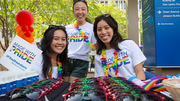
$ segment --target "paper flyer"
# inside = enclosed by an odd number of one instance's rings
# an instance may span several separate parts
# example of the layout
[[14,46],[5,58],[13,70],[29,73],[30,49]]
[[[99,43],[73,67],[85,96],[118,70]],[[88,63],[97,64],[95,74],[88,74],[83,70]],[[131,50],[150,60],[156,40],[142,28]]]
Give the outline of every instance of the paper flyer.
[[3,55],[0,60],[0,64],[1,64],[7,68],[11,71],[29,71],[34,63],[35,63],[36,58],[38,58],[38,57],[42,52],[41,50],[36,47],[36,45],[31,44],[20,37],[16,35],[15,37],[4,54]]

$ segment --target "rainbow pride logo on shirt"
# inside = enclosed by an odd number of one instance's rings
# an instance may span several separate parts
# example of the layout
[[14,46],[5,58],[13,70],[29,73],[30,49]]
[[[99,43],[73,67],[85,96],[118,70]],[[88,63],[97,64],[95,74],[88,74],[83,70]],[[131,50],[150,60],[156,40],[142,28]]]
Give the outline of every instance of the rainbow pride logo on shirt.
[[80,41],[88,42],[88,36],[84,35],[85,36],[68,36],[69,40],[69,42],[82,42]]
[[[118,63],[117,66],[119,67],[123,65],[126,65],[130,63],[129,58],[127,52],[121,52],[119,53],[117,59],[118,57],[117,62]],[[112,58],[108,58],[108,64],[109,68],[113,68],[114,64],[113,66],[114,62],[113,64],[114,60],[114,57],[110,57]]]
[[79,32],[74,32],[76,33],[70,33],[68,34],[68,38],[69,42],[83,42],[81,41],[86,42],[90,41],[88,40],[90,33],[86,32],[85,33],[84,35],[80,35]]

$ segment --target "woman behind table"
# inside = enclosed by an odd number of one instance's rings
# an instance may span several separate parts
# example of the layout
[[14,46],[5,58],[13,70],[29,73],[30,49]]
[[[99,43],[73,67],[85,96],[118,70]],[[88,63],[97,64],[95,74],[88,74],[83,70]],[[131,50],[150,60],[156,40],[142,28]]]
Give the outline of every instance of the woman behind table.
[[92,45],[96,42],[95,39],[93,31],[93,25],[86,21],[86,16],[89,14],[87,2],[84,0],[74,0],[73,7],[73,15],[75,16],[76,20],[71,24],[66,26],[66,30],[68,34],[69,42],[68,52],[69,64],[68,62],[69,67],[67,73],[66,81],[67,80],[72,83],[73,81],[74,80],[78,78],[83,78],[87,76],[88,69],[89,65],[90,57],[89,59],[89,54],[91,50],[91,45]]
[[95,36],[97,40],[97,53],[95,57],[95,77],[100,77],[100,79],[101,79],[106,76],[114,76],[118,77],[118,76],[127,78],[128,79],[130,77],[135,76],[141,80],[145,80],[145,75],[143,69],[143,63],[146,59],[146,58],[141,51],[138,46],[134,41],[130,40],[124,40],[118,31],[118,25],[114,18],[109,14],[103,14],[105,15],[101,15],[96,18],[95,19],[94,26],[94,30]]
[[43,51],[41,55],[36,62],[32,69],[33,70],[38,71],[39,75],[39,80],[54,78],[63,78],[64,74],[65,75],[67,67],[67,52],[68,52],[67,48],[68,44],[67,39],[68,37],[64,26],[60,26],[50,25],[48,29],[45,32],[40,44],[40,46],[42,50]]

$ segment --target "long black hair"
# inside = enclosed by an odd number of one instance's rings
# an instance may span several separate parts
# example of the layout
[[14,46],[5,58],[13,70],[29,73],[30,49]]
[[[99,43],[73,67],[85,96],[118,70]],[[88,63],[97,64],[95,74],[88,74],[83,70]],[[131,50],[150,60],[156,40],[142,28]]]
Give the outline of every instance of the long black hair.
[[52,51],[51,47],[50,46],[52,42],[54,34],[55,31],[59,29],[64,31],[64,34],[65,32],[67,42],[66,43],[66,47],[62,53],[57,55],[60,57],[60,62],[62,63],[62,67],[63,71],[62,77],[66,74],[67,70],[68,65],[67,67],[68,62],[67,64],[68,59],[67,55],[68,51],[68,39],[67,39],[68,37],[64,26],[53,26],[55,27],[50,27],[45,31],[44,36],[41,41],[41,48],[43,52],[42,51],[43,57],[43,67],[42,72],[43,70],[43,75],[46,79],[47,78],[50,66],[51,68],[52,66],[52,64],[50,60],[50,54]]
[[118,47],[118,43],[122,42],[124,40],[118,31],[118,24],[114,18],[109,14],[104,14],[102,15],[101,15],[95,18],[94,26],[93,30],[95,35],[95,37],[97,41],[97,51],[96,53],[100,55],[102,51],[102,49],[106,49],[105,44],[98,38],[97,31],[97,25],[99,21],[104,20],[108,23],[108,24],[113,30],[114,31],[112,39],[110,42],[110,46],[115,49],[115,50],[120,51],[120,48]]

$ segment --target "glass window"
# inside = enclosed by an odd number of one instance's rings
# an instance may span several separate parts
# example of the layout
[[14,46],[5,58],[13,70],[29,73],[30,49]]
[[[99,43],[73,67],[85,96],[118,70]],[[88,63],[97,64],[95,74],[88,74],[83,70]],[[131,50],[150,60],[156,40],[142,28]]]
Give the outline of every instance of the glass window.
[[124,9],[126,9],[126,1],[124,1]]
[[105,5],[108,5],[108,1],[105,1]]

